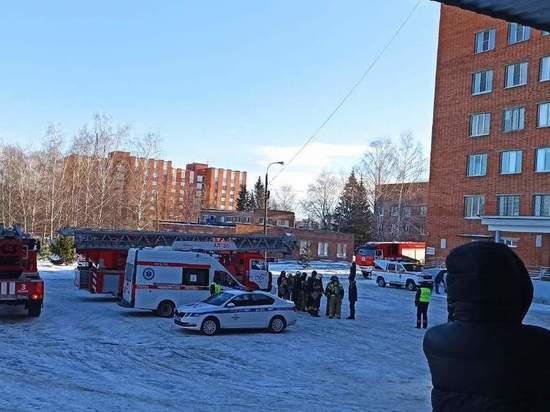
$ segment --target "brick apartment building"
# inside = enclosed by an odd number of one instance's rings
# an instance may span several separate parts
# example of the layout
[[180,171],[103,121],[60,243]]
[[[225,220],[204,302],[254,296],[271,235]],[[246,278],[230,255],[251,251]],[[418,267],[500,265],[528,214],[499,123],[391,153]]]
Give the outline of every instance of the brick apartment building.
[[[121,226],[130,221],[128,214],[141,214],[145,223],[166,219],[173,220],[198,221],[201,208],[235,210],[240,186],[246,183],[246,172],[211,167],[201,163],[192,163],[183,168],[175,167],[171,161],[133,157],[129,152],[115,151],[110,153],[106,159],[100,159],[106,170],[113,175],[113,182],[108,190],[116,194],[117,202],[123,206],[120,214]],[[72,173],[78,173],[78,168],[91,159],[73,154],[67,158],[67,169]],[[94,165],[101,164],[94,160]]]
[[379,241],[409,241],[422,242],[426,240],[426,218],[428,211],[428,182],[413,182],[402,184],[388,184],[376,186],[377,200],[374,207],[375,219],[375,238]]
[[521,25],[490,18],[449,6],[442,6],[440,27],[429,189],[428,240],[428,253],[433,261],[441,261],[452,248],[464,243],[477,240],[494,240],[504,242],[515,249],[528,265],[550,267],[550,35]]

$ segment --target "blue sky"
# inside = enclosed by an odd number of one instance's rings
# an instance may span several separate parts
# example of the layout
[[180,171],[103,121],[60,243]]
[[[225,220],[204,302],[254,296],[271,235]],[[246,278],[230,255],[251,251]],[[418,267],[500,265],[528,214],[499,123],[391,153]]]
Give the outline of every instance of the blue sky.
[[[163,137],[163,156],[181,166],[192,161],[206,161],[220,167],[248,170],[252,176],[259,174],[268,160],[287,160],[319,125],[379,52],[417,0],[326,0],[142,1],[52,1],[4,2],[0,12],[0,137],[2,141],[31,145],[42,136],[49,122],[58,122],[68,138],[97,111],[109,113],[118,122],[131,124],[134,133],[157,132]],[[424,0],[407,26],[366,80],[332,121],[320,134],[312,147],[280,176],[277,183],[291,183],[301,190],[321,168],[348,169],[357,162],[370,140],[382,136],[395,137],[405,130],[412,130],[428,150],[431,131],[439,9],[438,3]]]

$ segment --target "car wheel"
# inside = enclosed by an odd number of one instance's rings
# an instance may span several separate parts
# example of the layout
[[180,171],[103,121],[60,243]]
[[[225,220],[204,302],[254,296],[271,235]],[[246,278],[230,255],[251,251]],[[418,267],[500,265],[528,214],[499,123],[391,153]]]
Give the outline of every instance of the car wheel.
[[415,291],[416,289],[416,285],[414,281],[412,280],[408,280],[406,283],[406,288],[411,291]]
[[269,326],[269,330],[273,333],[281,333],[286,327],[286,323],[284,318],[280,316],[276,316],[271,319]]
[[164,301],[159,304],[159,305],[157,309],[157,315],[161,317],[168,318],[173,317],[174,315],[175,310],[175,306],[173,302],[169,301]]
[[31,317],[39,317],[41,314],[42,306],[41,302],[31,302],[28,307],[28,315]]
[[378,277],[377,279],[377,283],[379,287],[385,287],[386,285],[386,283],[383,277]]
[[202,324],[201,327],[201,332],[206,335],[208,336],[212,336],[216,334],[219,329],[219,325],[218,320],[212,317],[208,317],[210,318],[205,319]]

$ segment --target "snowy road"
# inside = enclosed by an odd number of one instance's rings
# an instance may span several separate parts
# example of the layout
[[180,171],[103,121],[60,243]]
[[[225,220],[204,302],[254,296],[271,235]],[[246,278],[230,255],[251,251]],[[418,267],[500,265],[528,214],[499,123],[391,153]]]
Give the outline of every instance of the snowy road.
[[[226,333],[212,338],[185,332],[174,326],[171,320],[157,318],[146,312],[135,312],[118,307],[112,300],[75,291],[72,285],[72,272],[44,272],[47,282],[45,307],[42,317],[30,320],[12,308],[0,307],[0,350],[2,361],[0,380],[0,410],[110,410],[196,410],[200,411],[223,410],[304,411],[327,410],[398,411],[429,411],[430,382],[428,369],[421,348],[423,332],[414,328],[414,295],[404,290],[378,288],[373,282],[359,279],[358,321],[332,320],[301,315],[296,326],[281,335],[262,333]],[[550,307],[536,304],[528,315],[528,322],[550,328]],[[445,299],[435,298],[430,308],[431,325],[445,321]]]

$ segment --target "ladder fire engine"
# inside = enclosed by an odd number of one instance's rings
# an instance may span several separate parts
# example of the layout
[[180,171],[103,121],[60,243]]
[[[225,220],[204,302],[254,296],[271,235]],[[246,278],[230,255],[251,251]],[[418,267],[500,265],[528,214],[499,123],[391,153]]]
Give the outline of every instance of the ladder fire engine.
[[65,228],[59,232],[65,236],[73,236],[77,253],[85,258],[87,263],[79,263],[75,278],[75,286],[80,289],[86,289],[95,294],[112,294],[120,298],[123,289],[124,273],[129,248],[148,248],[177,245],[186,249],[215,255],[223,266],[244,285],[252,289],[271,290],[272,284],[271,276],[263,276],[260,272],[268,273],[264,259],[265,253],[274,254],[291,254],[296,242],[293,236],[237,235],[200,234],[176,232],[157,232],[122,230],[73,228]]
[[37,255],[39,248],[39,243],[29,235],[23,233],[19,226],[15,225],[12,229],[7,229],[0,225],[0,304],[17,305],[24,305],[28,311],[28,315],[32,317],[38,317],[41,313],[44,294],[44,282],[40,279],[37,267]]

